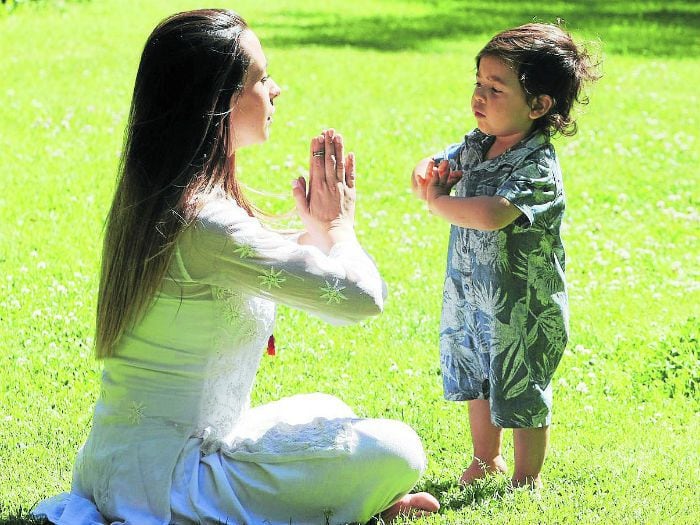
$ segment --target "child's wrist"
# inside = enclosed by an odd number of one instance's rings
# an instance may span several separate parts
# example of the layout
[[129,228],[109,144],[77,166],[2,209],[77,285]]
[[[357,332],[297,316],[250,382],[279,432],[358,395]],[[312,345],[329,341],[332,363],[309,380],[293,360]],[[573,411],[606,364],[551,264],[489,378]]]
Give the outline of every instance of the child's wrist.
[[426,201],[428,205],[429,210],[434,213],[439,205],[439,201],[447,195],[441,194],[436,194],[426,199]]

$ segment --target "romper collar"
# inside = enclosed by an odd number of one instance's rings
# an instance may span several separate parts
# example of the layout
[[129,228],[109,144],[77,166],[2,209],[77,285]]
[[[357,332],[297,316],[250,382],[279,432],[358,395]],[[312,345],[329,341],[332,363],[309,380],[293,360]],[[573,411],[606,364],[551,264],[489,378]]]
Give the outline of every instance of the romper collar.
[[494,162],[512,164],[517,164],[534,151],[550,143],[547,136],[540,132],[535,132],[525,137],[506,151],[493,159],[485,160],[485,154],[488,149],[495,140],[495,137],[484,133],[476,127],[473,131],[466,135],[465,140],[468,148],[476,152],[479,158],[479,162]]

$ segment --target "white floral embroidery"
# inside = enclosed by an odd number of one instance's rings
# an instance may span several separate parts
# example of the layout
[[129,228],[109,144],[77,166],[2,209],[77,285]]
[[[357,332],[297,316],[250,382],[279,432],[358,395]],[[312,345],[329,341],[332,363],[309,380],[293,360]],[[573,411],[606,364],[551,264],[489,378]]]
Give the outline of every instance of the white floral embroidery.
[[236,421],[249,405],[250,391],[266,339],[271,331],[274,317],[274,304],[264,299],[248,296],[241,292],[225,288],[214,289],[214,294],[219,303],[218,310],[222,325],[212,337],[214,348],[205,373],[207,380],[202,392],[197,428],[203,439],[202,450],[208,453],[218,449],[222,436],[232,428]]

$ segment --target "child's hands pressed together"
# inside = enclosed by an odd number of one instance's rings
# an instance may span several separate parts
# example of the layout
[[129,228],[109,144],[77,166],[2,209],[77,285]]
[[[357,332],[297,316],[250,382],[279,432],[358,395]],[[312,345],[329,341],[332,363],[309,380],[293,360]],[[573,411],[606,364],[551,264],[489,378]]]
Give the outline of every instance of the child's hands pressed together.
[[436,199],[442,196],[449,196],[452,189],[457,182],[462,178],[463,171],[451,171],[449,161],[443,160],[436,166],[434,161],[430,160],[426,168],[425,176],[422,181],[423,186],[422,190],[429,205]]
[[[415,196],[421,200],[429,202],[438,196],[435,189],[431,189],[431,198],[428,197],[428,189],[435,178],[443,193],[439,195],[449,195],[451,188],[462,178],[462,171],[450,171],[448,161],[444,160],[436,165],[432,158],[427,158],[420,161],[412,173],[411,182],[412,190]],[[444,179],[440,182],[440,177]]]

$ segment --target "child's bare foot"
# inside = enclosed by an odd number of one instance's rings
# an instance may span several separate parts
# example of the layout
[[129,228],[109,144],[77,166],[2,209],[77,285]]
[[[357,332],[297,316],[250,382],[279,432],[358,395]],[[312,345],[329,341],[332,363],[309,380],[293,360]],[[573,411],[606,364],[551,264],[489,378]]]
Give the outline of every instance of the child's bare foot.
[[505,473],[507,470],[507,466],[503,458],[499,455],[492,459],[487,461],[475,457],[470,465],[463,473],[460,479],[460,483],[465,485],[470,484],[475,480],[484,478],[487,474]]
[[396,517],[401,516],[420,517],[437,511],[441,507],[436,498],[426,492],[419,492],[421,493],[408,494],[403,497],[386,510],[381,513],[382,520],[387,524],[392,522]]
[[543,487],[543,483],[542,479],[540,475],[536,476],[537,477],[528,476],[521,479],[517,479],[514,477],[511,481],[513,488],[528,488],[532,490],[538,490]]

